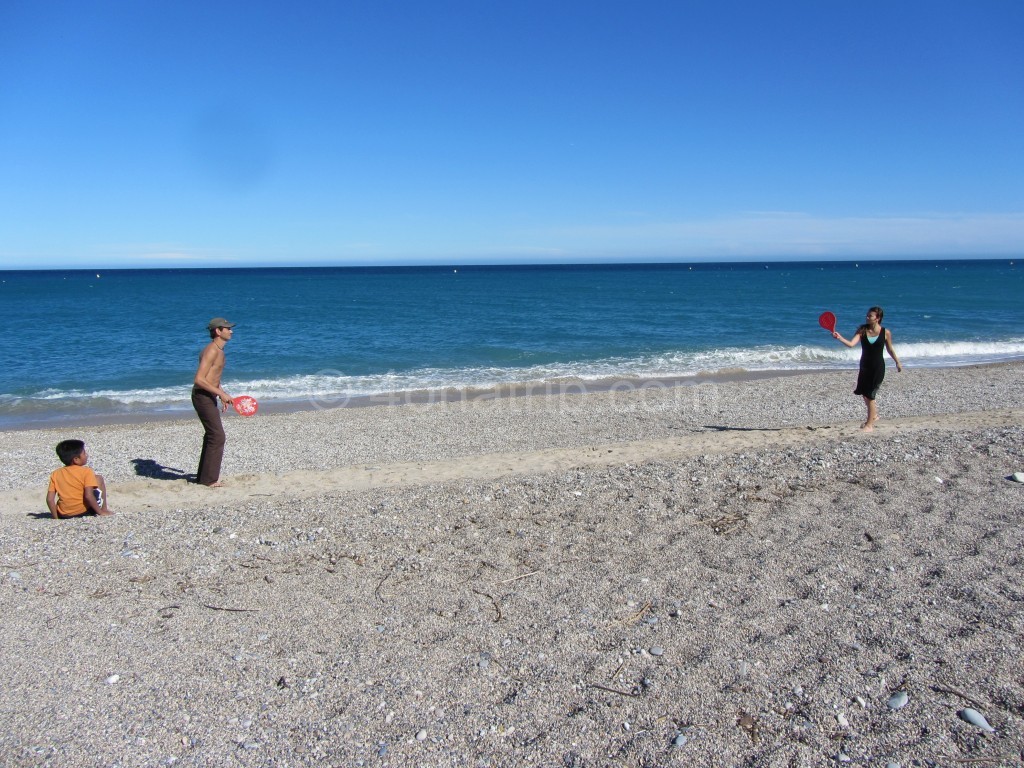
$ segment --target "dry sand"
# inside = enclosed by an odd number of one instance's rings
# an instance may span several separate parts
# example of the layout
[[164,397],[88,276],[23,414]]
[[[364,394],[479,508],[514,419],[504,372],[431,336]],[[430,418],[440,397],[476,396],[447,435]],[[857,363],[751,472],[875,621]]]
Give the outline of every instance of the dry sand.
[[[879,400],[883,421],[870,436],[856,429],[863,410],[847,372],[678,388],[281,414],[229,420],[224,489],[205,489],[179,478],[194,469],[200,430],[196,421],[0,433],[0,658],[5,670],[0,707],[0,764],[7,766],[406,766],[611,766],[1020,765],[1024,760],[1024,485],[1007,478],[1024,469],[1024,365],[890,372]],[[106,476],[115,518],[47,520],[43,499],[56,441],[75,435],[87,440],[94,468]],[[965,707],[980,711],[994,731],[961,720]],[[908,703],[893,710],[887,702],[902,692]]]

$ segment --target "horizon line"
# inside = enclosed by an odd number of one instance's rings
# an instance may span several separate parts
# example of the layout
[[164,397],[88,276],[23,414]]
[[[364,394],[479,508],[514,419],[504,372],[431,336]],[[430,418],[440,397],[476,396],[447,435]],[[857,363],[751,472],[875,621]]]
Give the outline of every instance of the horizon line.
[[742,258],[679,260],[665,258],[657,259],[616,261],[614,257],[556,261],[531,260],[457,261],[409,260],[340,263],[326,262],[287,263],[283,262],[256,262],[232,265],[216,264],[162,265],[158,264],[130,265],[8,267],[0,265],[0,272],[119,271],[283,269],[332,269],[425,268],[526,267],[644,266],[687,266],[733,264],[847,264],[863,262],[937,262],[1006,261],[1013,265],[1016,258],[1024,258],[1022,253],[1019,257],[1000,255],[979,255],[975,256],[951,255],[877,256],[818,258],[782,256],[755,258]]

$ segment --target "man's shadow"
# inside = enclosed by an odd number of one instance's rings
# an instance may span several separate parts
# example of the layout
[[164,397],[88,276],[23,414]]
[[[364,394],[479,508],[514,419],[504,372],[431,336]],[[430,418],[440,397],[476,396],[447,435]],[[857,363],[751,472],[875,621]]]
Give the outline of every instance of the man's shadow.
[[197,479],[196,473],[187,473],[179,469],[164,466],[151,459],[136,458],[131,460],[134,467],[135,472],[138,476],[160,480],[178,480],[182,479],[193,482]]

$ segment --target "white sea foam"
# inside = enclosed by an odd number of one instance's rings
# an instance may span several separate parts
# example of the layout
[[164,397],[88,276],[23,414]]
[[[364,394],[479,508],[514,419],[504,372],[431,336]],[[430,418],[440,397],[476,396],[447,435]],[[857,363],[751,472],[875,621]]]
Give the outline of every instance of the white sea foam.
[[[836,346],[767,346],[700,351],[525,367],[425,368],[404,372],[388,372],[370,375],[350,375],[336,369],[269,379],[227,379],[224,388],[236,394],[246,393],[264,401],[300,401],[336,405],[350,398],[427,390],[457,390],[570,381],[586,382],[628,379],[681,378],[725,372],[817,370],[856,367],[860,350]],[[123,390],[42,390],[26,398],[0,394],[0,415],[26,415],[73,408],[108,413],[189,409],[189,386]],[[1024,358],[1024,339],[995,342],[936,342],[896,344],[901,361],[908,366],[948,367]]]

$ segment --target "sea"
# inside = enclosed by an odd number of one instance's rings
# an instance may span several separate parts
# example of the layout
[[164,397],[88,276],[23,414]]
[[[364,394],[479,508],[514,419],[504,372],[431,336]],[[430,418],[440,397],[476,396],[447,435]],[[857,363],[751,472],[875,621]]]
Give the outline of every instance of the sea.
[[834,312],[840,333],[850,337],[872,305],[882,306],[900,360],[908,367],[958,366],[1024,359],[1024,260],[983,260],[556,265],[0,271],[0,429],[191,415],[190,390],[200,351],[209,340],[205,324],[216,315],[238,323],[226,353],[225,390],[256,397],[262,410],[401,402],[525,387],[537,391],[580,391],[617,382],[673,381],[683,385],[718,376],[855,368],[860,354],[837,343],[817,322],[822,311]]

